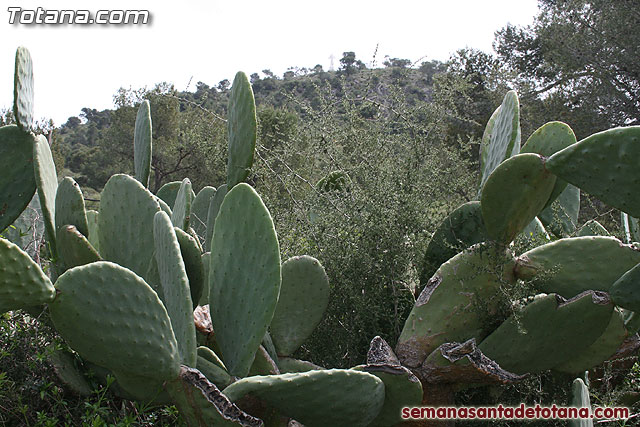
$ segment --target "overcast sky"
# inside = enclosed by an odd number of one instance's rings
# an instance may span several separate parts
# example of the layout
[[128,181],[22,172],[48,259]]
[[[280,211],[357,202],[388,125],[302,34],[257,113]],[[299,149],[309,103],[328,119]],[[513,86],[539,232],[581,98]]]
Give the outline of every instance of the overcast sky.
[[[11,107],[15,48],[21,45],[29,48],[34,61],[36,117],[51,117],[58,126],[70,116],[79,114],[82,107],[101,109],[112,108],[114,93],[121,87],[153,87],[156,82],[168,81],[183,91],[191,80],[191,90],[199,80],[213,86],[223,79],[232,79],[236,71],[241,70],[249,74],[269,68],[279,76],[291,66],[310,68],[318,64],[329,70],[331,55],[337,68],[343,51],[354,51],[359,59],[370,65],[377,45],[377,63],[382,64],[385,55],[417,61],[421,58],[445,60],[456,50],[465,46],[490,51],[494,32],[507,24],[529,25],[537,11],[537,0],[463,0],[431,1],[326,0],[315,2],[300,0],[244,1],[206,1],[184,0],[177,2],[145,0],[47,1],[7,0],[0,11],[0,35],[3,42],[0,51],[0,108]],[[62,10],[149,10],[152,22],[147,25],[34,25],[9,24],[9,6],[35,11],[38,6]]]

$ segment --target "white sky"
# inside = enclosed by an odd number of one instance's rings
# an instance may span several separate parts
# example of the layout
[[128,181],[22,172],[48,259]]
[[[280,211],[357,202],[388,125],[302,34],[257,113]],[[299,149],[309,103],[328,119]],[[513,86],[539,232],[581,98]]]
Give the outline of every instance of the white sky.
[[[421,1],[337,0],[209,1],[97,0],[93,1],[61,0],[6,0],[0,10],[0,38],[3,42],[0,51],[0,108],[11,108],[15,48],[21,45],[29,49],[34,60],[36,118],[51,117],[59,126],[70,116],[79,114],[82,107],[101,109],[113,108],[113,96],[120,87],[153,87],[155,83],[166,81],[174,83],[177,89],[184,90],[191,79],[191,90],[199,80],[213,87],[224,78],[232,80],[236,71],[241,70],[249,74],[269,68],[279,76],[290,66],[311,67],[319,63],[329,70],[329,57],[333,54],[336,69],[344,51],[354,51],[359,59],[370,65],[377,44],[377,63],[382,64],[385,55],[416,61],[421,58],[445,60],[456,50],[465,46],[490,51],[494,33],[507,24],[524,25],[532,23],[537,7],[537,0],[475,0]],[[149,9],[152,19],[151,25],[120,26],[116,25],[10,25],[8,7],[36,10],[39,5],[48,9],[84,10],[117,9]]]

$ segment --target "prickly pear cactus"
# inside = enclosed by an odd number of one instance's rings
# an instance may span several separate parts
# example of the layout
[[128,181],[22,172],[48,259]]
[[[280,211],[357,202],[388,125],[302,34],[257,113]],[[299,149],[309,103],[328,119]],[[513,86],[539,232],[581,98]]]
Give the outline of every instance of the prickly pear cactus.
[[148,100],[144,100],[141,104],[138,110],[135,124],[134,141],[134,156],[135,178],[139,181],[146,187],[148,187],[150,173],[152,153],[152,125],[150,109],[150,105]]
[[227,184],[229,191],[237,184],[245,180],[249,173],[253,160],[257,135],[257,123],[255,103],[253,92],[247,76],[240,71],[235,76],[231,91],[228,122],[228,132],[229,138],[227,172]]

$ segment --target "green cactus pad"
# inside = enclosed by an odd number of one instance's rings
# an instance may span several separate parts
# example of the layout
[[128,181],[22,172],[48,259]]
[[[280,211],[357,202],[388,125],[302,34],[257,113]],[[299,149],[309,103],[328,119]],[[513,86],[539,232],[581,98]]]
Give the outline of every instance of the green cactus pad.
[[300,360],[294,358],[286,357],[280,357],[278,360],[278,366],[281,373],[287,373],[306,372],[314,370],[326,370],[323,367],[316,365],[311,362]]
[[181,254],[179,243],[168,215],[162,211],[158,211],[154,219],[154,230],[155,256],[164,298],[163,302],[168,312],[174,334],[178,344],[178,350],[181,356],[181,363],[191,367],[195,367],[196,361],[196,346],[195,328],[193,318],[193,307],[189,287],[189,281]]
[[486,320],[497,313],[500,303],[499,293],[500,286],[511,281],[510,274],[512,256],[505,251],[486,244],[478,244],[464,251],[442,265],[422,291],[406,321],[398,341],[396,353],[403,365],[412,368],[418,367],[430,353],[443,343],[455,341],[464,341],[473,337],[482,338],[487,335]]
[[170,397],[164,389],[162,380],[147,377],[128,372],[120,372],[114,371],[113,374],[117,381],[118,386],[128,395],[132,397],[133,399],[146,405],[167,405],[172,403]]
[[24,131],[29,132],[33,130],[34,90],[33,68],[31,56],[27,48],[22,47],[18,47],[15,58],[14,91],[14,102],[13,104],[14,114],[18,127]]
[[128,268],[141,277],[158,292],[161,292],[157,275],[151,267],[155,265],[153,232],[154,216],[160,209],[152,194],[137,180],[127,175],[113,175],[105,186],[101,197],[98,232],[101,256],[106,260],[114,262]]
[[197,353],[198,357],[201,357],[223,369],[226,373],[226,367],[222,361],[214,351],[209,348],[204,346],[197,347]]
[[640,198],[634,196],[640,186],[640,173],[637,160],[640,156],[640,126],[612,129],[592,135],[558,152],[548,159],[546,167],[557,176],[573,184],[604,202],[625,212],[636,217],[640,217]]
[[207,252],[201,255],[201,259],[203,267],[203,288],[201,297],[198,305],[203,306],[209,304],[209,294],[210,290],[209,283],[209,276],[210,258],[211,252]]
[[89,233],[87,237],[92,246],[98,251],[100,251],[98,231],[99,225],[99,215],[98,211],[92,210],[87,210],[85,214],[87,219],[88,229],[88,233]]
[[223,388],[229,385],[232,381],[232,379],[228,372],[216,364],[211,362],[207,359],[199,355],[197,357],[197,365],[196,367],[207,379],[218,387]]
[[55,291],[49,279],[40,268],[29,256],[16,245],[0,237],[0,313],[12,310],[34,306],[53,301],[55,295]]
[[174,181],[164,184],[158,191],[156,196],[161,199],[169,206],[174,206],[177,195],[182,183],[181,181]]
[[384,383],[374,375],[361,371],[332,369],[328,370],[266,376],[256,376],[242,379],[228,386],[223,392],[234,402],[249,394],[263,400],[283,414],[292,418],[309,427],[318,426],[366,426],[376,418],[384,403],[385,389]]
[[618,309],[614,309],[609,323],[601,336],[596,339],[585,351],[575,354],[571,359],[553,368],[556,371],[574,374],[579,374],[596,366],[609,359],[619,349],[622,344],[630,335],[625,326],[623,313]]
[[16,125],[0,127],[0,169],[2,173],[0,180],[0,233],[15,221],[29,204],[36,190],[36,185],[33,164],[34,141],[35,137],[31,134],[21,131]]
[[152,123],[150,109],[150,105],[148,100],[144,100],[140,105],[136,116],[134,136],[134,166],[136,179],[141,182],[143,186],[148,187],[150,173],[152,153]]
[[395,425],[402,422],[401,412],[403,407],[415,407],[420,406],[423,396],[422,384],[414,374],[406,368],[401,366],[379,364],[381,365],[362,365],[352,368],[355,370],[366,372],[376,376],[383,381],[385,388],[385,398],[383,406],[378,416],[368,425],[374,427],[382,427]]
[[256,353],[254,360],[250,368],[248,376],[263,375],[276,375],[280,373],[278,366],[265,349],[261,344]]
[[627,271],[618,279],[613,283],[609,291],[614,302],[619,306],[634,312],[640,312],[640,264],[637,264]]
[[629,311],[624,309],[621,309],[625,317],[625,327],[630,335],[636,334],[640,328],[640,316],[638,313]]
[[640,242],[640,224],[637,218],[632,217],[625,213],[621,211],[621,221],[624,233],[626,243],[636,242]]
[[211,251],[211,242],[215,226],[215,222],[221,205],[227,193],[227,186],[228,185],[224,184],[219,187],[215,194],[213,198],[211,199],[207,216],[207,226],[205,242],[205,251]]
[[171,218],[173,225],[186,231],[189,227],[192,202],[193,198],[193,192],[191,183],[189,179],[185,178],[182,182],[179,190],[176,196],[175,202],[173,206]]
[[544,293],[557,293],[566,298],[570,298],[586,290],[595,290],[608,291],[616,280],[628,270],[640,262],[640,250],[630,245],[626,245],[613,237],[595,236],[561,239],[539,247],[520,255],[517,259],[514,271],[518,279],[527,280],[534,280],[533,284]]
[[596,236],[608,236],[610,235],[606,228],[599,223],[598,221],[594,220],[589,220],[581,227],[577,234],[577,237]]
[[74,350],[87,360],[116,372],[127,372],[161,381],[174,378],[179,374],[180,358],[176,341],[167,312],[155,292],[139,277],[129,270],[116,264],[102,261],[70,269],[59,277],[56,283],[57,297],[49,305],[52,320],[58,331]]
[[539,213],[538,217],[548,230],[556,236],[560,238],[569,236],[575,233],[578,220],[580,205],[580,190],[570,183],[551,205]]
[[70,177],[65,177],[59,184],[55,199],[55,219],[56,233],[62,227],[68,225],[74,225],[83,236],[88,236],[89,230],[85,209],[84,197],[78,184]]
[[315,258],[308,256],[300,256],[291,258],[282,264],[282,281],[279,298],[270,328],[270,333],[278,355],[289,356],[299,348],[313,331],[321,320],[329,301],[329,285],[328,278],[322,266]]
[[428,281],[442,264],[463,250],[474,244],[479,243],[488,239],[479,201],[473,201],[464,204],[455,209],[438,227],[431,239],[424,256],[420,276],[420,284],[423,288]]
[[154,195],[154,199],[159,205],[162,211],[163,211],[169,215],[171,218],[172,212],[172,211],[168,204],[162,199]]
[[522,233],[526,238],[531,239],[542,239],[546,241],[550,241],[550,237],[547,231],[541,221],[536,217],[533,221],[526,226]]
[[86,264],[102,260],[100,256],[90,243],[78,230],[75,226],[71,225],[60,227],[57,232],[58,250],[63,263],[67,269]]
[[252,363],[255,354],[273,317],[280,290],[281,276],[279,246],[271,216],[258,195],[248,184],[240,184],[227,194],[217,216],[212,243],[209,276],[210,298],[212,302],[211,315],[222,357],[231,374],[240,377],[246,376]]
[[186,232],[189,236],[193,238],[194,243],[197,247],[200,254],[204,253],[204,249],[201,243],[200,238],[192,227],[189,227],[186,231]]
[[58,185],[56,170],[51,151],[47,140],[44,136],[38,135],[35,140],[33,156],[35,177],[40,203],[44,218],[45,228],[53,254],[56,248],[55,243],[55,201]]
[[271,358],[272,358],[277,364],[279,359],[278,358],[277,353],[270,334],[268,330],[262,340],[262,345],[265,349]]
[[206,237],[207,222],[210,203],[216,192],[215,187],[207,186],[202,188],[193,201],[191,211],[190,224],[199,238],[200,242],[204,242]]
[[[572,387],[572,395],[571,406],[578,408],[588,408],[591,414],[591,407],[589,391],[583,380],[577,377],[573,382]],[[590,418],[580,418],[576,419],[568,419],[568,427],[594,427],[593,420]]]
[[56,349],[55,345],[52,344],[47,347],[47,359],[54,369],[58,378],[76,393],[82,396],[90,396],[93,392],[83,373],[82,369],[78,366],[79,362],[75,356],[67,351]]
[[[577,142],[576,137],[572,129],[565,123],[556,121],[547,123],[536,130],[529,138],[522,148],[520,153],[537,153],[544,157],[549,157],[555,153]],[[568,182],[561,179],[557,179],[553,190],[550,197],[545,206],[545,209],[549,207],[554,200],[563,192]]]
[[253,92],[247,76],[242,72],[238,72],[234,79],[231,91],[227,124],[228,128],[228,141],[227,185],[230,190],[237,184],[245,180],[253,163],[253,159],[257,135],[257,123],[255,102]]
[[521,137],[519,119],[519,102],[518,97],[515,91],[509,91],[505,96],[501,105],[493,114],[488,123],[482,138],[481,149],[481,170],[482,174],[481,185],[482,189],[489,176],[498,165],[510,157],[519,153]]
[[515,156],[505,161],[496,168],[486,182],[483,188],[481,198],[481,208],[484,221],[489,237],[500,243],[508,244],[531,222],[542,209],[549,197],[554,186],[556,177],[545,169],[544,160],[540,155],[527,153]]
[[610,321],[614,306],[606,293],[594,291],[587,291],[568,301],[553,293],[536,299],[530,303],[517,315],[513,315],[501,325],[478,346],[484,355],[498,363],[502,369],[518,374],[542,372],[564,363],[585,350],[601,336]]
[[181,415],[186,421],[189,426],[205,427],[212,426],[231,426],[260,427],[264,425],[262,421],[242,411],[235,405],[213,384],[199,371],[182,366],[178,379],[166,383],[165,387],[171,396]]
[[194,310],[198,303],[201,299],[205,285],[205,275],[203,262],[201,253],[196,239],[179,228],[175,227],[174,229],[180,248],[181,255],[187,273],[191,299]]

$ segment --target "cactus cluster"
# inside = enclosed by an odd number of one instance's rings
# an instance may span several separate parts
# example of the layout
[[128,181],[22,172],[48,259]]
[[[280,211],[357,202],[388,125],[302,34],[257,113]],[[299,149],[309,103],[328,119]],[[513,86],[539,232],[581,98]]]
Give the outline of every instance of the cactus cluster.
[[0,162],[5,171],[0,182],[0,230],[17,221],[36,192],[42,210],[52,264],[48,275],[18,246],[0,237],[0,312],[19,309],[38,310],[45,319],[49,319],[82,363],[75,367],[69,354],[57,351],[52,358],[60,376],[82,394],[90,390],[84,378],[89,371],[99,378],[116,377],[112,389],[123,397],[153,404],[174,403],[189,425],[285,425],[291,418],[305,425],[392,425],[400,421],[400,407],[419,404],[423,390],[417,378],[395,360],[378,356],[352,369],[326,369],[292,357],[321,320],[329,298],[329,281],[320,262],[309,256],[297,256],[281,262],[279,245],[271,215],[255,190],[244,182],[252,167],[256,136],[256,114],[253,93],[246,75],[238,73],[233,83],[228,114],[229,139],[227,183],[217,188],[205,187],[196,196],[188,179],[163,186],[155,196],[148,189],[152,151],[152,125],[149,102],[144,101],[139,108],[133,137],[135,176],[113,175],[102,190],[99,211],[86,210],[79,186],[69,176],[58,182],[47,138],[32,134],[33,83],[31,56],[25,48],[17,49],[14,109],[18,125],[0,128]]
[[[242,72],[234,80],[229,104],[227,182],[217,188],[206,186],[196,195],[189,179],[168,183],[153,195],[148,189],[152,151],[152,121],[147,100],[139,108],[133,137],[135,176],[113,175],[102,190],[99,212],[85,209],[81,190],[71,177],[58,181],[47,139],[32,132],[33,84],[31,57],[25,48],[17,49],[14,108],[17,125],[0,128],[0,230],[19,220],[27,205],[39,203],[52,264],[48,275],[18,246],[0,237],[0,312],[19,309],[41,310],[83,362],[80,369],[69,363],[69,354],[59,353],[54,356],[60,375],[81,392],[89,389],[83,378],[89,370],[99,377],[115,376],[114,390],[125,398],[158,404],[173,402],[190,425],[284,425],[292,419],[307,425],[393,425],[400,422],[400,408],[429,402],[434,394],[482,384],[504,384],[520,381],[526,374],[552,370],[576,375],[605,361],[622,348],[640,348],[635,311],[640,311],[640,256],[638,222],[640,203],[634,192],[639,187],[640,127],[612,129],[578,141],[565,123],[550,122],[535,131],[521,148],[518,95],[511,90],[488,122],[481,146],[481,183],[478,200],[461,205],[442,222],[427,247],[421,274],[421,291],[401,333],[395,352],[379,336],[372,340],[366,364],[349,369],[326,369],[292,357],[320,322],[328,302],[329,281],[319,261],[306,255],[282,261],[272,217],[256,191],[245,182],[252,166],[256,140],[256,111],[251,85]],[[621,210],[627,242],[618,241],[594,220],[577,230],[580,188]],[[502,297],[521,281],[528,281],[539,293],[519,300],[505,317]],[[515,257],[512,243],[521,233],[559,238]],[[324,191],[341,190],[348,182],[343,172],[335,172],[317,184]]]
[[[636,352],[640,344],[632,313],[640,309],[640,252],[636,218],[640,213],[636,194],[640,179],[640,127],[615,128],[577,141],[572,130],[565,123],[553,122],[541,126],[520,149],[519,110],[516,92],[510,91],[489,121],[481,146],[481,184],[478,201],[466,203],[450,214],[434,233],[425,253],[421,275],[421,291],[401,333],[396,349],[399,360],[421,380],[425,389],[425,403],[435,390],[458,390],[481,384],[504,384],[520,381],[525,375],[549,370],[577,375],[613,357],[621,347]],[[594,220],[577,229],[580,189],[621,210],[627,241],[623,242],[611,236],[601,224]],[[512,253],[514,239],[522,234],[539,233],[548,242],[517,256]],[[513,293],[519,282],[526,282],[536,292],[500,312],[505,296]],[[555,235],[558,239],[550,243],[549,235]]]

